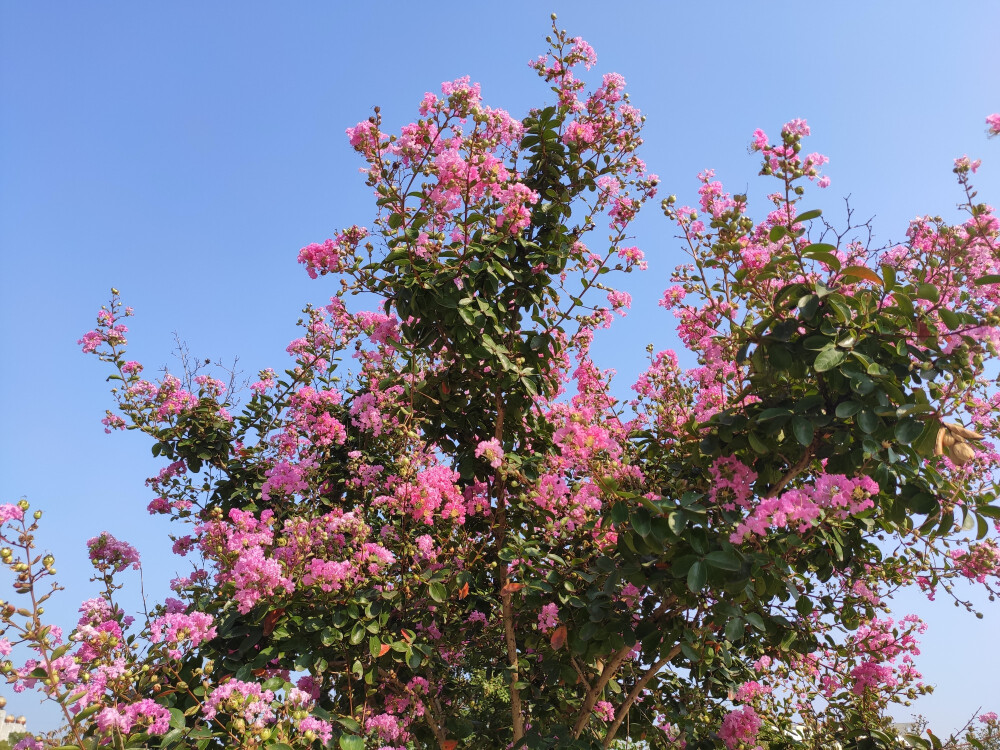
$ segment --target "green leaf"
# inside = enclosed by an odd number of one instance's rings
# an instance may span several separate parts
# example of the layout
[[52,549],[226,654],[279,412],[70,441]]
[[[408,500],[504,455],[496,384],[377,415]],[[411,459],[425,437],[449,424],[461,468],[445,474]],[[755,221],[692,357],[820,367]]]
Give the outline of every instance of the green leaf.
[[746,436],[751,447],[757,454],[762,455],[768,454],[769,450],[767,446],[754,432],[750,432]]
[[356,623],[353,628],[350,637],[350,643],[353,645],[358,645],[365,638],[367,631],[361,623]]
[[638,508],[631,516],[631,523],[636,532],[643,537],[649,535],[651,531],[651,520],[649,512],[644,508]]
[[779,225],[771,228],[769,232],[769,241],[773,243],[778,241],[784,237],[787,233],[787,227]]
[[1000,275],[992,274],[994,275],[987,275],[977,278],[974,283],[977,285],[995,284],[1000,283]]
[[916,298],[923,299],[933,302],[937,302],[939,300],[940,296],[939,290],[933,284],[923,283],[917,287]]
[[764,621],[760,614],[754,612],[750,612],[745,615],[747,622],[760,632],[764,632],[766,628]]
[[875,413],[869,409],[865,408],[859,412],[856,420],[861,430],[868,434],[875,432],[879,424],[879,420]]
[[844,351],[832,347],[822,351],[818,354],[814,363],[814,369],[818,372],[822,372],[829,371],[843,362],[846,356]]
[[815,252],[822,253],[832,254],[836,252],[838,248],[832,244],[824,243],[812,243],[805,249],[804,254]]
[[921,434],[914,444],[914,448],[920,456],[928,458],[934,455],[937,434],[940,426],[935,420],[928,420],[925,424]]
[[428,589],[430,597],[435,601],[441,603],[445,602],[447,599],[447,590],[443,583],[438,582],[434,582],[429,585]]
[[942,321],[947,325],[950,330],[955,330],[961,325],[961,321],[958,315],[952,311],[946,308],[942,308],[939,312]]
[[341,750],[364,750],[365,745],[364,740],[360,737],[352,735],[342,735],[339,740],[339,743]]
[[668,522],[670,529],[675,535],[680,536],[683,531],[686,524],[686,515],[681,511],[670,512],[668,518]]
[[808,446],[812,443],[814,434],[814,425],[807,418],[800,416],[795,416],[792,421],[792,431],[797,441],[803,446]]
[[725,628],[725,638],[732,642],[736,642],[742,638],[745,630],[745,622],[739,616],[728,621]]
[[802,222],[811,220],[819,217],[822,215],[822,211],[819,209],[813,209],[805,212],[795,217],[795,222]]
[[895,438],[902,444],[908,445],[918,438],[922,433],[924,429],[924,423],[911,417],[906,417],[897,422],[894,431]]
[[707,582],[707,569],[704,563],[699,560],[694,563],[688,572],[687,583],[689,590],[693,593],[697,593],[702,590]]
[[705,560],[711,567],[732,571],[738,571],[741,567],[741,563],[734,553],[720,550],[716,550],[706,555]]
[[895,269],[889,264],[881,266],[883,282],[883,286],[887,291],[891,291],[895,287],[896,279]]
[[802,253],[804,257],[821,262],[825,264],[834,271],[839,271],[841,267],[840,261],[832,252],[822,252],[811,247]]
[[862,404],[851,400],[850,400],[839,403],[835,409],[835,413],[838,418],[848,418],[853,416],[859,412],[862,408]]
[[792,412],[788,409],[783,407],[779,407],[775,408],[769,408],[762,411],[757,417],[758,421],[765,421],[782,417],[786,418],[791,415]]

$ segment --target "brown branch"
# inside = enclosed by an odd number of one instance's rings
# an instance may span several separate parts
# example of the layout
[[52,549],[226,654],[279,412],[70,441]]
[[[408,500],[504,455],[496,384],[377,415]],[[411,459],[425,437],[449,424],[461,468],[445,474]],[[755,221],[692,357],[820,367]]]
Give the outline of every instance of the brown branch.
[[789,469],[787,473],[775,484],[765,497],[770,498],[776,497],[790,482],[808,466],[813,457],[813,450],[814,442],[807,447],[799,461]]
[[[513,624],[512,593],[501,591],[502,615],[510,675],[509,683],[513,732],[513,739],[515,743],[522,739],[524,734],[524,725],[522,704],[519,689],[515,686],[519,681],[519,662]],[[505,571],[501,578],[502,587],[506,587],[507,576]]]
[[604,748],[609,748],[621,724],[640,693],[655,675],[680,652],[680,645],[676,644],[666,655],[656,662],[650,668],[634,686],[621,706],[613,722],[608,729],[603,745]]
[[575,657],[571,656],[571,661],[572,665],[576,671],[582,683],[587,689],[589,691],[592,687],[583,672],[581,667],[579,663]]
[[602,692],[632,651],[632,647],[624,647],[618,650],[604,666],[598,679],[587,692],[579,714],[573,728],[573,739],[578,739],[589,721],[598,698]]
[[434,736],[440,749],[445,747],[446,737],[440,721],[439,714],[441,713],[440,704],[435,696],[429,695],[425,705],[424,717]]

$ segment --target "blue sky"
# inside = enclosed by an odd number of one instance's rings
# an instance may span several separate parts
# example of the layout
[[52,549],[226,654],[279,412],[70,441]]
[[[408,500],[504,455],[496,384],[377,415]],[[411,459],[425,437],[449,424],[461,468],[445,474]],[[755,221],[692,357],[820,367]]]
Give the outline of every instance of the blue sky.
[[[694,204],[697,172],[710,166],[733,192],[766,193],[747,145],[755,127],[775,134],[786,119],[805,117],[814,131],[807,148],[830,155],[831,188],[809,198],[836,219],[848,194],[859,217],[875,216],[876,243],[901,238],[909,218],[927,213],[954,217],[959,195],[950,170],[955,156],[984,157],[977,183],[984,201],[1000,195],[1000,139],[987,143],[983,117],[1000,109],[996,29],[1000,27],[1000,3],[844,3],[504,2],[448,6],[388,2],[364,8],[341,3],[22,3],[0,0],[0,317],[2,429],[0,436],[0,501],[26,497],[45,512],[43,545],[55,552],[66,591],[49,610],[68,627],[78,602],[90,596],[83,541],[105,529],[136,544],[144,554],[146,592],[158,599],[179,564],[169,553],[168,524],[147,515],[144,479],[157,470],[146,441],[135,434],[104,436],[99,420],[110,403],[103,369],[75,345],[114,285],[137,311],[130,323],[131,356],[152,370],[169,363],[175,330],[198,356],[238,362],[247,376],[266,366],[280,367],[301,306],[328,298],[332,283],[311,281],[294,260],[300,246],[329,237],[341,226],[370,223],[374,207],[343,133],[379,105],[389,126],[409,122],[423,93],[466,73],[481,83],[486,103],[522,115],[550,94],[524,63],[544,51],[550,11],[558,12],[560,26],[592,43],[600,57],[594,75],[614,70],[626,76],[633,102],[648,116],[644,157],[666,191]],[[938,692],[916,705],[942,732],[962,723],[975,708],[1000,709],[1000,660],[990,642],[1000,620],[998,607],[984,603],[985,620],[906,596],[896,612],[916,611],[929,621],[921,667]],[[597,342],[600,365],[619,369],[621,394],[641,367],[645,343],[673,347],[672,318],[655,306],[671,268],[684,260],[668,224],[653,206],[634,226],[651,268],[629,283],[635,306],[616,334]],[[29,695],[9,696],[9,709],[42,725],[56,720]]]

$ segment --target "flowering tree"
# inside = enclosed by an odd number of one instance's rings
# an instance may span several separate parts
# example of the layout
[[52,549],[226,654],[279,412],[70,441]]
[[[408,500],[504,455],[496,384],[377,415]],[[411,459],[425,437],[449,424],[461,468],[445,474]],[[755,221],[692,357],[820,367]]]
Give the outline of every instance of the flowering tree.
[[[1000,337],[1000,225],[969,184],[979,162],[955,163],[967,218],[958,226],[930,217],[912,222],[903,244],[875,251],[802,207],[811,183],[825,188],[824,155],[802,153],[806,122],[788,122],[775,140],[758,130],[752,142],[776,188],[764,219],[751,219],[745,195],[728,195],[710,171],[701,174],[699,209],[662,201],[690,256],[662,297],[698,366],[685,370],[671,350],[655,354],[624,403],[588,354],[592,338],[631,302],[611,279],[646,266],[628,227],[659,182],[637,156],[643,119],[628,101],[621,75],[609,74],[591,91],[578,76],[597,61],[589,45],[554,28],[548,53],[530,64],[556,97],[521,120],[482,103],[479,86],[461,78],[422,98],[418,120],[389,135],[378,113],[346,132],[366,166],[378,209],[372,231],[355,225],[298,255],[310,276],[339,279],[329,306],[307,308],[285,372],[263,371],[241,407],[219,379],[189,372],[151,382],[126,354],[126,316],[116,294],[80,343],[112,367],[115,403],[105,428],[143,430],[166,465],[149,483],[155,497],[148,508],[182,523],[174,549],[193,564],[138,632],[115,601],[117,575],[139,563],[135,549],[105,533],[89,543],[102,595],[85,603],[72,636],[42,620],[55,560],[34,553],[37,524],[25,503],[1,506],[5,562],[31,605],[2,604],[4,672],[17,689],[36,687],[65,707],[67,747],[272,748],[339,746],[342,750],[480,747],[562,748],[815,746],[834,739],[849,747],[894,746],[885,707],[926,691],[913,663],[921,621],[887,616],[886,596],[905,583],[957,597],[952,581],[973,578],[992,592],[1000,566],[992,474],[999,399],[983,370]],[[9,658],[19,641],[35,652],[25,664]],[[376,309],[351,310],[356,295]]]

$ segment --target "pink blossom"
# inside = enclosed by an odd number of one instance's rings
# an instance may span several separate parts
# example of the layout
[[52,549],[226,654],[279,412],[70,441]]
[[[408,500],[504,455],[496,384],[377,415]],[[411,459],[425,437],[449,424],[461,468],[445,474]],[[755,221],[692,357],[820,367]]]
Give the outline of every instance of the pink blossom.
[[481,441],[476,448],[474,455],[477,457],[485,457],[486,461],[495,469],[500,468],[504,457],[504,452],[502,446],[496,438],[485,441]]
[[613,721],[615,717],[615,713],[613,705],[608,701],[601,700],[595,703],[593,710],[594,714],[604,721]]
[[557,625],[559,620],[558,615],[558,605],[554,603],[550,603],[543,606],[538,616],[538,628],[544,632],[548,632],[554,629]]
[[990,137],[1000,135],[1000,113],[994,113],[986,117],[986,123],[988,127],[988,133]]
[[752,707],[745,706],[729,713],[724,719],[718,735],[726,745],[731,750],[741,743],[753,741],[759,732],[762,722]]
[[170,646],[167,653],[174,659],[180,658],[181,654],[180,646],[187,641],[191,647],[196,647],[203,642],[216,637],[216,629],[213,625],[213,619],[210,614],[199,612],[194,612],[190,614],[173,613],[157,619],[152,622],[150,627],[152,643],[158,643],[165,640]]
[[131,566],[133,570],[140,570],[139,554],[136,549],[127,543],[118,540],[108,532],[103,532],[98,536],[91,539],[87,543],[90,558],[96,568],[102,571],[110,569],[114,573],[120,572]]

